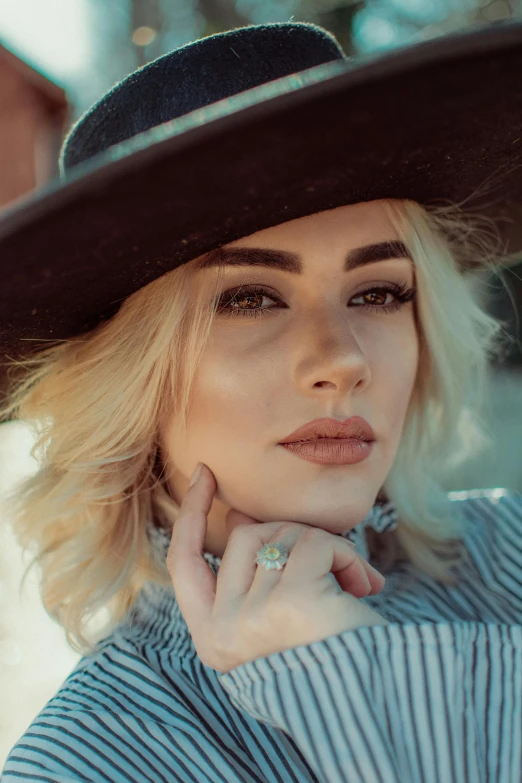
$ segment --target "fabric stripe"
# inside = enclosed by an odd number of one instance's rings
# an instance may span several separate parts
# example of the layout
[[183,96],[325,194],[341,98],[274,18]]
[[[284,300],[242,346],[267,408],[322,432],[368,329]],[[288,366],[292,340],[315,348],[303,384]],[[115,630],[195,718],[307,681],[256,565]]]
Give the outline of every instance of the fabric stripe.
[[[469,563],[459,566],[457,586],[441,585],[411,565],[398,564],[380,594],[361,599],[388,620],[390,625],[363,627],[253,660],[222,674],[201,663],[172,591],[148,584],[126,619],[105,641],[97,653],[82,660],[12,748],[0,777],[1,782],[28,781],[35,783],[172,783],[406,783],[519,783],[522,779],[522,495],[504,488],[448,492],[453,507],[461,513]],[[362,554],[365,550],[362,525],[349,531]],[[218,574],[220,558],[204,553],[210,568]],[[407,588],[407,575],[416,577]]]
[[[405,780],[424,780],[430,783],[459,783],[465,779],[465,769],[478,771],[478,776],[467,780],[512,781],[512,728],[521,721],[522,691],[513,691],[515,671],[506,669],[505,660],[522,660],[522,627],[474,623],[373,626],[352,631],[309,645],[289,650],[247,663],[220,677],[236,706],[275,723],[295,738],[321,781],[363,783],[384,780],[395,783]],[[390,699],[401,726],[400,743],[408,748],[408,758],[404,756],[389,734],[383,712],[374,708],[379,699]],[[367,669],[378,664],[374,656],[368,657],[369,639],[387,653],[379,662],[384,663],[379,695],[373,691]],[[250,681],[261,677],[266,685],[261,693],[257,690],[253,706],[251,689],[245,686],[245,673]],[[332,751],[331,742],[321,744],[321,756],[317,754],[317,737],[325,738],[330,725],[329,737],[337,742]],[[331,682],[334,695],[331,707],[324,691],[324,680]],[[470,742],[462,723],[462,713],[476,733]],[[420,747],[423,758],[423,768],[420,778],[415,756]],[[425,703],[426,686],[428,693],[428,707],[415,713],[412,705]],[[341,719],[335,721],[336,732],[331,731],[332,717],[325,704]],[[485,664],[473,671],[471,666],[474,656]],[[506,682],[513,695],[506,704],[504,700]],[[470,698],[469,677],[474,683],[474,698]],[[398,690],[387,687],[391,680],[398,684]],[[316,700],[322,701],[323,709],[316,709]],[[500,732],[499,716],[506,727]],[[411,677],[413,670],[421,677]]]

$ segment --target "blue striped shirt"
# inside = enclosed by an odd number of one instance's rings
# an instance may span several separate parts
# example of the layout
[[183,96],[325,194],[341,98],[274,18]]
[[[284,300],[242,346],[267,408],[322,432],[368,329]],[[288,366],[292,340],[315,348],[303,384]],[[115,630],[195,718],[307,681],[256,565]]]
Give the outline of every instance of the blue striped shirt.
[[[479,783],[522,783],[522,494],[502,489],[450,492],[448,497],[462,509],[469,562],[455,570],[461,580],[457,587],[443,585],[403,562],[388,576],[383,592],[363,599],[391,623],[358,628],[248,662],[223,675],[201,663],[172,591],[148,584],[125,620],[107,637],[95,655],[83,657],[53,698],[47,703],[9,753],[0,781],[44,783],[152,783],[180,781],[186,783]],[[205,558],[216,574],[221,560],[205,552]],[[415,577],[405,590],[407,569]],[[356,545],[365,553],[362,535]]]

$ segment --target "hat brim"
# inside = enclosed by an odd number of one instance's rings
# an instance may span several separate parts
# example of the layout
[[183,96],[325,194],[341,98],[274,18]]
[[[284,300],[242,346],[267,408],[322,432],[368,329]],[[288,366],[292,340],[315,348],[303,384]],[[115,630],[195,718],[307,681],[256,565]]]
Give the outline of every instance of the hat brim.
[[[522,202],[522,23],[488,25],[377,55],[323,65],[265,84],[154,128],[116,146],[73,170],[64,182],[53,182],[29,200],[4,214],[0,222],[0,362],[35,350],[39,340],[64,339],[83,333],[115,314],[125,298],[165,273],[215,247],[279,223],[346,204],[385,198],[409,198],[424,204],[458,202],[481,192],[468,204],[491,216],[517,214]],[[511,230],[508,252],[519,251],[522,241],[517,223]],[[499,170],[504,176],[493,192],[482,187]]]

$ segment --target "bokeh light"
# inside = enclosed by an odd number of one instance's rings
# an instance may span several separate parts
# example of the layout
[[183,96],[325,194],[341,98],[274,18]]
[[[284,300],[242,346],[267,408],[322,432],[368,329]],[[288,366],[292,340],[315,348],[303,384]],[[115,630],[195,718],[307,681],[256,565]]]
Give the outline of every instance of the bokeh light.
[[155,39],[157,35],[156,31],[150,27],[146,26],[142,26],[135,29],[131,37],[132,41],[135,45],[144,47],[152,43]]

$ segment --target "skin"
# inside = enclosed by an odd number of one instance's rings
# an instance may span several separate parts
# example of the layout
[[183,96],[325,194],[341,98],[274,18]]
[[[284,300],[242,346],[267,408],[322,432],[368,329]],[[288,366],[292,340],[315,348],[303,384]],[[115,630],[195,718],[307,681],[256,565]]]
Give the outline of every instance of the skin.
[[[360,306],[396,302],[392,294],[360,295],[369,288],[389,283],[415,285],[414,268],[407,258],[383,260],[344,273],[344,257],[352,248],[399,238],[383,210],[383,200],[339,207],[272,227],[230,243],[226,247],[258,247],[298,252],[305,268],[302,275],[261,267],[228,267],[219,294],[239,285],[259,284],[274,290],[274,299],[257,295],[240,305],[244,309],[250,307],[273,308],[271,313],[257,317],[217,315],[195,382],[186,432],[175,416],[167,416],[160,436],[169,490],[176,502],[181,503],[198,462],[204,462],[214,474],[218,487],[208,517],[204,550],[222,558],[229,534],[224,521],[231,507],[261,522],[296,521],[339,534],[359,524],[371,509],[394,462],[417,372],[419,347],[414,301],[388,313]],[[366,418],[377,436],[368,459],[353,465],[324,465],[308,462],[285,450],[278,442],[306,422],[323,417],[345,420],[354,414]],[[278,296],[286,306],[278,307]]]

